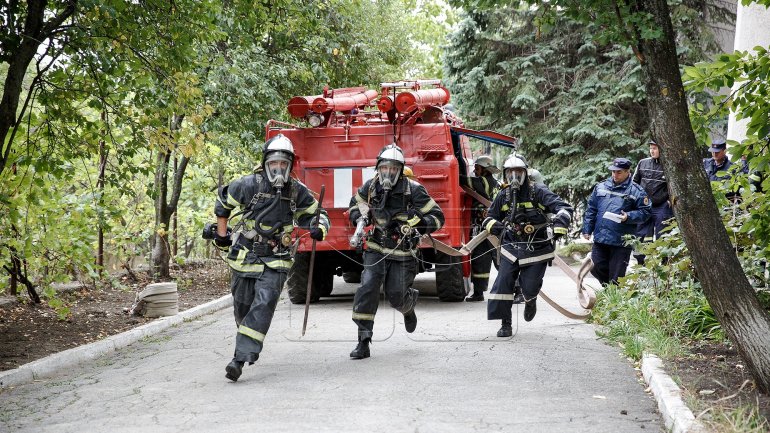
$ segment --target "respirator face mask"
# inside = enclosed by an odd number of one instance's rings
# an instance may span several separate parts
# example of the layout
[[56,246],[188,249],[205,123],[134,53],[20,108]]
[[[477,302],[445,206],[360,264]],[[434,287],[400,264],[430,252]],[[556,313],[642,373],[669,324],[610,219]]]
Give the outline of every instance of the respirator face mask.
[[517,168],[512,169],[507,169],[505,172],[506,182],[514,188],[518,188],[522,186],[525,182],[527,173],[525,169]]
[[385,190],[389,190],[393,188],[397,181],[403,169],[402,165],[398,163],[389,161],[384,161],[379,164],[377,169],[379,174],[381,184]]
[[288,182],[291,169],[291,158],[289,154],[282,152],[272,152],[267,158],[265,164],[265,171],[268,179],[274,187],[279,188],[284,186]]

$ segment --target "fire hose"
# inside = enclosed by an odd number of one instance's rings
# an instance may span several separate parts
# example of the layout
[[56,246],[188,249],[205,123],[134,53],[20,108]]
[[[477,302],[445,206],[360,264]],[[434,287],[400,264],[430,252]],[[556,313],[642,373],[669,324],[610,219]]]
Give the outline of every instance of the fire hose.
[[[581,307],[587,310],[591,310],[596,302],[596,295],[594,289],[586,286],[583,281],[593,266],[591,258],[587,256],[576,274],[559,256],[555,255],[553,261],[562,271],[576,283],[577,287],[577,296]],[[502,247],[501,249],[500,240],[495,236],[490,234],[486,231],[482,231],[459,250],[463,255],[467,255],[482,242],[486,239],[496,248],[501,255],[511,262],[515,262],[518,259]],[[553,308],[566,317],[576,320],[586,320],[590,315],[590,311],[582,314],[572,312],[563,307],[550,298],[541,289],[540,297]]]

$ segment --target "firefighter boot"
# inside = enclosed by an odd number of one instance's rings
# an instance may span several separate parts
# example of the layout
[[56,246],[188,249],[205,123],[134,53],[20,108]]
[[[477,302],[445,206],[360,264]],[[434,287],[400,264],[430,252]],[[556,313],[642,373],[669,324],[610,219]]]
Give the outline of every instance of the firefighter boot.
[[522,292],[521,287],[518,282],[518,279],[514,288],[514,295],[513,304],[520,304],[525,302],[525,299]]
[[350,354],[351,359],[362,359],[370,357],[370,352],[369,345],[372,339],[368,338],[364,338],[359,340],[358,344],[354,350]]
[[532,321],[535,316],[537,311],[536,302],[536,298],[534,298],[527,302],[526,301],[524,312],[524,317],[525,321],[529,322]]
[[413,333],[416,328],[417,322],[417,318],[414,309],[411,309],[408,313],[404,313],[404,320],[405,328],[408,333]]
[[499,329],[497,333],[497,337],[508,337],[512,336],[512,323],[511,319],[502,319],[502,325],[500,329]]
[[226,378],[234,382],[236,382],[241,375],[244,362],[233,359],[226,367]]

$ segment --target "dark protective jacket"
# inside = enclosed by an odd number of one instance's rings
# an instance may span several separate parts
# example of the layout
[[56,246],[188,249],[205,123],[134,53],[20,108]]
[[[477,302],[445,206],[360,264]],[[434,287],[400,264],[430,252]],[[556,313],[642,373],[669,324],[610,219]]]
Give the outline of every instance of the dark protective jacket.
[[351,199],[349,207],[349,219],[354,225],[362,215],[358,204],[366,203],[370,212],[366,216],[374,228],[367,238],[366,246],[370,250],[389,255],[389,259],[404,259],[411,258],[413,251],[417,248],[418,238],[406,236],[402,241],[401,226],[408,225],[418,229],[424,234],[433,232],[441,228],[444,223],[444,214],[438,205],[430,196],[422,185],[415,181],[401,176],[390,192],[386,194],[379,181],[379,175],[365,182]]
[[633,176],[633,181],[640,185],[645,191],[653,206],[657,207],[668,201],[669,195],[667,181],[661,164],[659,158],[654,158],[650,157],[641,160],[638,164],[635,172]]
[[[488,215],[483,224],[488,232],[496,222],[504,224],[507,228],[504,232],[501,241],[503,247],[517,258],[520,266],[524,266],[550,260],[554,257],[555,248],[550,229],[559,234],[566,234],[572,217],[573,210],[571,206],[556,194],[550,191],[545,185],[526,182],[518,191],[506,186],[498,193],[488,211]],[[553,220],[549,221],[547,214],[554,214]]]
[[[499,184],[491,173],[488,173],[481,177],[460,176],[461,183],[467,185],[480,195],[485,198],[491,201],[493,200],[499,190]],[[472,224],[481,224],[486,215],[487,206],[484,205],[474,199],[472,206]]]
[[[305,185],[292,177],[282,190],[280,200],[276,194],[277,192],[261,171],[240,178],[219,189],[214,213],[218,217],[229,217],[236,207],[243,211],[241,224],[236,225],[233,235],[233,243],[227,255],[226,260],[233,271],[245,277],[258,277],[265,265],[276,270],[288,270],[293,263],[286,237],[294,230],[295,224],[302,228],[309,229],[315,224],[314,217],[319,204]],[[327,233],[331,225],[326,210],[321,210],[318,227]],[[269,231],[273,227],[278,227],[274,234],[267,236],[258,233],[255,229],[256,218],[262,230]]]
[[719,181],[727,179],[731,177],[729,170],[734,163],[725,157],[725,158],[722,164],[718,165],[713,158],[703,158],[703,166],[707,176],[710,181]]
[[[633,182],[630,175],[626,180],[619,185],[615,185],[611,177],[603,182],[596,185],[589,199],[584,219],[582,234],[593,234],[595,242],[605,244],[617,246],[624,246],[623,236],[634,234],[638,224],[646,221],[651,216],[651,206],[644,190],[641,186]],[[620,214],[623,210],[628,216],[625,222],[619,223],[605,217],[606,212]]]

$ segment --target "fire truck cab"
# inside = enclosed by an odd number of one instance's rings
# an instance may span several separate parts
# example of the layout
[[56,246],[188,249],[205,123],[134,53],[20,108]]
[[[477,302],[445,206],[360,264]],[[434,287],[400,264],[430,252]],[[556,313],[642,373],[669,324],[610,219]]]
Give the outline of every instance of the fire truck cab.
[[[295,150],[294,176],[317,194],[325,186],[323,205],[331,219],[331,228],[324,241],[317,242],[311,296],[312,301],[332,293],[334,275],[342,276],[347,283],[359,283],[362,270],[362,250],[351,246],[349,241],[356,227],[349,222],[347,212],[351,198],[363,183],[374,176],[376,157],[383,147],[394,142],[403,149],[406,165],[445,213],[445,226],[431,234],[432,238],[457,249],[469,241],[471,198],[461,189],[460,176],[472,173],[472,157],[468,136],[479,138],[515,148],[516,139],[499,134],[467,130],[448,105],[451,94],[437,79],[382,83],[380,92],[364,88],[325,89],[321,95],[293,97],[289,102],[288,109],[291,117],[305,121],[308,126],[299,126],[272,120],[267,123],[266,139],[280,133],[291,139]],[[418,270],[435,272],[437,296],[443,301],[462,301],[468,291],[470,268],[468,261],[440,252],[424,242],[419,247]],[[308,286],[308,273],[312,240],[301,235],[293,267],[288,276],[287,287],[292,303],[305,303]]]

